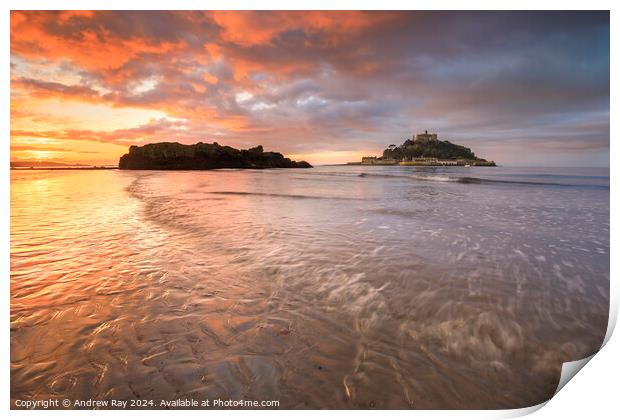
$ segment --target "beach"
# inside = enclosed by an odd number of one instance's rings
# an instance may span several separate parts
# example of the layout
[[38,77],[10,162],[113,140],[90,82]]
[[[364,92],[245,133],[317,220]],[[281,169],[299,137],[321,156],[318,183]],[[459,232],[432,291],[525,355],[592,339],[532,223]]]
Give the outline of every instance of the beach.
[[390,409],[469,408],[517,408],[535,405],[553,396],[563,362],[582,358],[597,352],[606,333],[609,299],[609,169],[572,168],[453,168],[322,166],[310,169],[184,171],[54,170],[11,171],[11,400],[56,398],[170,401],[179,398],[279,401],[279,408],[386,408]]

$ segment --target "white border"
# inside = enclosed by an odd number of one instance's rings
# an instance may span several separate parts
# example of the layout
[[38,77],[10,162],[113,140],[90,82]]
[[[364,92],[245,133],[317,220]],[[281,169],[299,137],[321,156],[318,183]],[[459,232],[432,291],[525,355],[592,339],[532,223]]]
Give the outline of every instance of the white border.
[[[528,0],[495,2],[491,1],[404,1],[384,0],[380,1],[330,0],[301,1],[265,0],[260,2],[244,0],[215,1],[203,2],[189,0],[134,2],[116,0],[98,1],[76,0],[55,1],[35,0],[3,1],[0,20],[2,29],[1,47],[5,57],[1,64],[3,90],[0,119],[5,135],[2,140],[3,153],[0,153],[0,192],[2,196],[0,231],[0,254],[3,277],[3,297],[1,303],[3,319],[0,391],[4,397],[4,410],[9,411],[10,357],[9,346],[9,231],[10,227],[9,210],[9,181],[10,67],[9,25],[11,9],[118,9],[191,10],[214,9],[240,10],[249,9],[284,10],[289,9],[360,10],[364,9],[387,10],[545,10],[549,9],[568,10],[611,10],[611,74],[618,74],[618,57],[613,47],[618,45],[618,20],[613,6],[618,2],[591,0],[587,2],[578,2],[573,0],[557,1]],[[366,418],[388,415],[403,418],[417,417],[428,418],[456,417],[461,418],[499,418],[520,416],[536,411],[536,419],[557,418],[580,419],[586,416],[593,418],[608,418],[618,411],[618,396],[615,390],[619,369],[616,355],[620,354],[620,343],[617,337],[610,339],[618,312],[618,265],[615,261],[615,245],[618,234],[615,222],[612,216],[611,233],[611,299],[610,322],[604,350],[593,358],[579,375],[579,379],[571,382],[541,410],[537,410],[546,404],[521,410],[487,411],[391,411],[387,412],[359,411],[344,413]],[[157,419],[168,419],[171,413],[166,411],[152,411],[148,413],[124,412],[10,411],[9,415],[22,418],[44,417],[55,418],[81,418],[86,415],[107,418],[133,418],[144,415]],[[293,416],[307,418],[315,417],[318,412],[298,411],[292,413],[284,411],[253,411],[249,412],[229,411],[185,411],[173,414],[191,418],[219,417],[232,418],[265,418]],[[618,170],[613,164],[610,169],[611,179],[611,215],[619,206],[616,182]],[[614,102],[618,97],[618,88],[612,76],[611,85],[611,115],[614,115]],[[618,130],[611,117],[611,139],[617,138]],[[610,141],[610,154],[612,163],[617,156],[615,145]],[[341,416],[340,411],[321,412],[321,416],[334,417]]]

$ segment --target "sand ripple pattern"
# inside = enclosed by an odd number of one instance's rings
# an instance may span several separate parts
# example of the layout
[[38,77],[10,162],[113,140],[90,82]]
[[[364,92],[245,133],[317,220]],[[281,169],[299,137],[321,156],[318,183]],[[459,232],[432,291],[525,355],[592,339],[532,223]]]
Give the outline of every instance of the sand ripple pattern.
[[531,406],[551,396],[556,386],[562,362],[588,356],[598,349],[605,333],[609,295],[609,190],[604,177],[592,177],[587,183],[503,172],[499,167],[491,176],[530,182],[434,182],[433,178],[465,179],[470,174],[415,172],[415,168],[327,168],[307,170],[177,172],[65,171],[13,171],[11,182],[11,398],[133,399],[216,398],[279,400],[281,408],[498,408]]

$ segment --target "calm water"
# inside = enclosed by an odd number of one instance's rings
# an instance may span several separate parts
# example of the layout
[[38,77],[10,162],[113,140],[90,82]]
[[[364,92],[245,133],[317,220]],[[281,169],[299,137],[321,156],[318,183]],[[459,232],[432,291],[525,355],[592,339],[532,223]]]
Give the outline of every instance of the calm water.
[[551,397],[559,378],[561,363],[590,355],[599,348],[606,330],[609,295],[609,177],[608,170],[479,168],[429,168],[336,166],[302,170],[178,172],[136,171],[11,171],[11,400],[36,398],[107,399],[172,399],[181,397],[279,400],[282,408],[483,408],[524,407]]

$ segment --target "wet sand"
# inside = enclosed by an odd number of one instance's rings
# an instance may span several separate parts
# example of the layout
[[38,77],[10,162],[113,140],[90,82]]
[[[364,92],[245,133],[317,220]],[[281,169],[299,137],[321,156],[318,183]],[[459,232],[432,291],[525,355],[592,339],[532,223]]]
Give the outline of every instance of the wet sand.
[[66,171],[16,171],[11,173],[11,399],[165,399],[188,398],[278,400],[281,408],[512,408],[534,405],[553,395],[563,362],[588,356],[599,348],[606,330],[609,293],[609,189],[595,176],[588,185],[553,179],[569,186],[443,183],[456,173],[394,172],[381,168],[360,178],[361,168],[327,168],[309,170],[180,172]]

